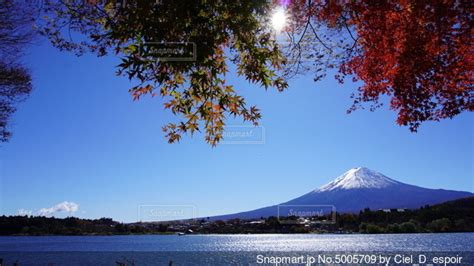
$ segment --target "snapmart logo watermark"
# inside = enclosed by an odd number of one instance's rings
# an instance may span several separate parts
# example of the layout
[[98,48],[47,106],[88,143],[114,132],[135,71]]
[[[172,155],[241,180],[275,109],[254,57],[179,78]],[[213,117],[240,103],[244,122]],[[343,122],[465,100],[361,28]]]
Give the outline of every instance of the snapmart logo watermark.
[[336,207],[333,205],[277,205],[277,218],[281,224],[291,224],[304,225],[309,226],[313,224],[336,224]]
[[168,221],[174,221],[191,219],[195,219],[197,216],[197,207],[194,205],[176,205],[154,204],[147,205],[139,205],[138,210],[138,221],[145,222]]
[[142,54],[149,58],[149,60],[153,61],[162,62],[170,61],[177,62],[185,62],[196,61],[197,52],[197,48],[196,43],[192,42],[147,42],[142,45],[141,50]]
[[223,135],[223,139],[219,144],[265,144],[265,128],[262,126],[238,125],[230,125],[224,127]]

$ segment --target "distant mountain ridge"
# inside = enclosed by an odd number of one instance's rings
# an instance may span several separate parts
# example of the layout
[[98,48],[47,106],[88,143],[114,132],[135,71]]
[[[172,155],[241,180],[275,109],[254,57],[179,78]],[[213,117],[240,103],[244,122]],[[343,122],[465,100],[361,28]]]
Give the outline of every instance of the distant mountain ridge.
[[[354,213],[369,207],[371,210],[382,209],[402,208],[411,209],[417,208],[427,205],[437,204],[452,200],[473,196],[474,194],[470,192],[456,191],[440,189],[430,189],[403,183],[390,178],[376,171],[363,167],[359,167],[351,169],[327,184],[308,193],[279,205],[293,205],[297,206],[310,205],[333,205],[338,213]],[[211,217],[214,220],[220,219],[224,220],[236,218],[245,219],[251,219],[278,215],[278,205],[275,205],[250,211]]]

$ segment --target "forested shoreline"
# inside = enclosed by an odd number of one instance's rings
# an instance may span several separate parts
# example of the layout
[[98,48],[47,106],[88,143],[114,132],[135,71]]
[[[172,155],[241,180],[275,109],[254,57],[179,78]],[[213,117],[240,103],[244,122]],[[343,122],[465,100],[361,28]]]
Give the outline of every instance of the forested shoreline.
[[301,223],[287,224],[282,223],[276,217],[254,220],[245,220],[235,219],[224,221],[214,221],[210,219],[200,219],[170,222],[152,222],[120,223],[109,218],[91,219],[82,219],[74,217],[61,218],[32,216],[0,216],[0,235],[29,235],[33,236],[46,235],[116,235],[139,234],[163,234],[186,233],[210,234],[277,233],[429,233],[452,232],[474,232],[474,196],[431,206],[427,206],[414,210],[372,210],[366,209],[357,214],[336,214],[336,223],[316,224]]

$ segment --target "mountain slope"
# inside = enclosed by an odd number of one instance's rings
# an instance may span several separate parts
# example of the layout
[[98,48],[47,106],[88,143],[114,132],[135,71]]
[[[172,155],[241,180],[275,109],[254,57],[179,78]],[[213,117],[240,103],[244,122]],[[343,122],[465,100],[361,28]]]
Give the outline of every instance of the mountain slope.
[[[293,205],[297,206],[306,205],[331,205],[335,207],[336,211],[341,213],[348,212],[357,212],[365,208],[376,209],[404,208],[411,209],[418,208],[425,205],[431,205],[461,198],[473,196],[473,193],[440,189],[429,189],[403,183],[392,179],[382,174],[364,167],[359,167],[351,169],[331,182],[319,188],[297,198],[291,200],[279,205]],[[250,211],[233,214],[212,217],[213,220],[238,218],[245,219],[249,219],[272,216],[277,216],[278,208],[276,205]]]

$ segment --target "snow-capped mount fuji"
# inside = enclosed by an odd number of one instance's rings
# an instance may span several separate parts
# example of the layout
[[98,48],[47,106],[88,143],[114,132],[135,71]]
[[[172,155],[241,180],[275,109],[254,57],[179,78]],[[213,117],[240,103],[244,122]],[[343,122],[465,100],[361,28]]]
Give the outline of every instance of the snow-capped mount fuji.
[[393,180],[382,174],[364,167],[359,167],[351,169],[335,179],[335,180],[315,190],[319,192],[335,190],[340,189],[380,188],[384,188],[399,184],[401,184],[400,182]]
[[284,205],[299,206],[329,205],[334,206],[337,212],[342,213],[358,212],[368,207],[373,210],[382,209],[402,208],[411,209],[418,208],[427,205],[432,205],[461,198],[474,196],[474,193],[439,189],[430,189],[403,183],[390,178],[376,171],[363,167],[357,167],[349,170],[332,181],[310,192],[299,197],[283,203],[250,211],[226,215],[211,217],[214,220],[221,219],[223,220],[236,218],[247,219],[274,216],[278,216],[278,206]]

